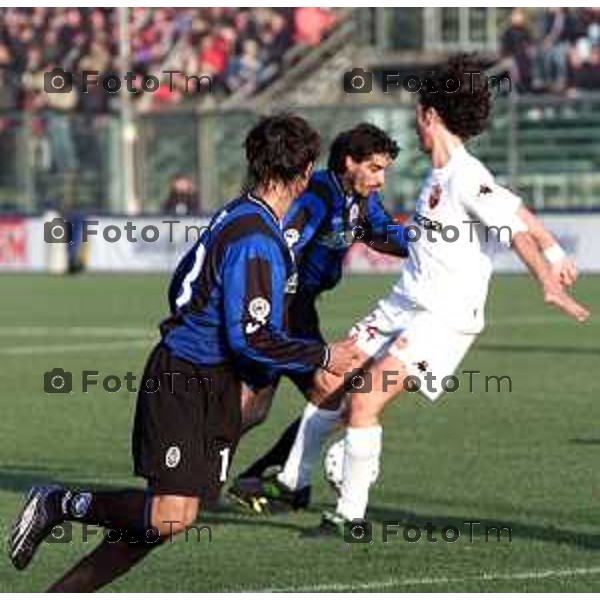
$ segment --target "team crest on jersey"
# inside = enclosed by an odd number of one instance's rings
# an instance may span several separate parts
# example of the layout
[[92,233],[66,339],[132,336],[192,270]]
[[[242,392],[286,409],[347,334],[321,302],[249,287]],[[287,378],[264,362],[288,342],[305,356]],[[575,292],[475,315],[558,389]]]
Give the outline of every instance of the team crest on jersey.
[[433,209],[439,204],[441,198],[442,190],[439,184],[435,184],[431,189],[428,202],[430,208]]
[[271,309],[269,301],[265,298],[261,297],[254,297],[250,302],[248,306],[248,311],[251,317],[256,321],[261,324],[266,323],[267,318],[270,313],[270,309]]
[[165,457],[165,463],[168,468],[175,468],[179,463],[181,459],[181,452],[179,446],[172,446],[168,448]]
[[492,188],[485,184],[483,184],[480,186],[479,193],[480,195],[484,195],[492,193]]
[[289,248],[291,248],[298,242],[300,235],[299,231],[294,228],[289,228],[284,231],[284,238]]

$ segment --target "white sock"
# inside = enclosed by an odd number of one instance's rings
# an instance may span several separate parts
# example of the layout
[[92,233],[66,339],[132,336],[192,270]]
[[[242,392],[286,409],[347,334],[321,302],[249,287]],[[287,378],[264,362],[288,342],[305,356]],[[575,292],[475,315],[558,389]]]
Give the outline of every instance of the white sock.
[[307,403],[303,413],[300,425],[290,453],[282,472],[278,474],[278,480],[291,489],[300,489],[310,485],[312,471],[319,458],[323,441],[341,419],[341,409],[334,411],[320,409],[311,403]]
[[374,474],[378,473],[382,442],[382,429],[380,425],[363,428],[356,428],[348,427],[345,438],[345,448],[342,487],[336,510],[338,514],[348,520],[359,519],[364,519],[368,502],[370,484],[374,482]]

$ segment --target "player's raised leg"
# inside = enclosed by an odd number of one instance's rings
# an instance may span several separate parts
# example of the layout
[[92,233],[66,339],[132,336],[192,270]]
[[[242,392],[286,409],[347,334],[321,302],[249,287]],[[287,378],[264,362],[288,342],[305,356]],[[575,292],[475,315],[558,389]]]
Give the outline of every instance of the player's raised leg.
[[[382,429],[379,419],[385,405],[403,391],[407,373],[404,362],[389,354],[374,364],[365,374],[371,383],[369,393],[354,392],[350,394],[347,418],[347,426],[343,443],[344,447],[343,462],[343,474],[338,501],[335,512],[325,512],[319,527],[307,531],[305,535],[309,537],[320,537],[332,535],[342,535],[345,523],[357,519],[363,519],[367,508],[370,488],[377,479],[382,448]],[[394,373],[394,384],[390,384],[389,373]]]
[[[420,88],[415,122],[421,148],[430,157],[432,168],[424,183],[411,224],[419,233],[410,245],[410,256],[401,279],[383,305],[407,341],[405,347],[391,346],[387,358],[372,369],[374,389],[365,401],[354,392],[350,407],[349,426],[345,444],[344,479],[334,526],[346,520],[363,517],[367,503],[369,478],[365,466],[372,459],[374,465],[381,446],[378,419],[380,411],[401,389],[393,384],[382,388],[381,370],[403,368],[393,360],[402,361],[406,374],[415,376],[414,367],[440,377],[452,375],[478,333],[483,329],[486,299],[493,268],[492,258],[498,241],[510,247],[527,267],[541,288],[545,302],[581,323],[589,317],[589,312],[565,291],[564,286],[573,282],[575,274],[568,264],[555,265],[552,255],[543,254],[549,244],[553,245],[530,218],[523,219],[522,200],[495,181],[493,176],[465,147],[464,142],[485,130],[491,108],[491,95],[485,81],[462,84],[475,69],[470,56],[456,56],[428,77],[435,85]],[[440,239],[430,233],[443,228],[454,230],[453,238]],[[459,85],[450,93],[442,90],[451,81]]]

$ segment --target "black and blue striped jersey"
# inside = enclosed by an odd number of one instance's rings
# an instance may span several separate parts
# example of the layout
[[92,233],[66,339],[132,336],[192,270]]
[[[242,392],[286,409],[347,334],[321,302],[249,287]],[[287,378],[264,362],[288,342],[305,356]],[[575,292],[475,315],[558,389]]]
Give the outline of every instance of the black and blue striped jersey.
[[328,348],[319,341],[292,338],[286,334],[286,304],[297,287],[297,272],[294,257],[283,238],[280,221],[268,205],[257,197],[246,195],[227,205],[213,217],[209,226],[176,267],[169,289],[170,317],[161,324],[163,342],[173,355],[199,365],[215,365],[233,361],[242,377],[251,383],[264,384],[279,374],[308,373],[327,363]]
[[304,292],[316,295],[337,285],[342,275],[343,262],[352,243],[357,241],[369,244],[375,250],[404,257],[408,256],[408,246],[403,226],[399,225],[384,209],[380,195],[376,192],[365,198],[347,195],[334,172],[326,169],[314,172],[307,189],[292,205],[284,219],[283,227],[285,239],[294,252],[299,272],[299,287]]

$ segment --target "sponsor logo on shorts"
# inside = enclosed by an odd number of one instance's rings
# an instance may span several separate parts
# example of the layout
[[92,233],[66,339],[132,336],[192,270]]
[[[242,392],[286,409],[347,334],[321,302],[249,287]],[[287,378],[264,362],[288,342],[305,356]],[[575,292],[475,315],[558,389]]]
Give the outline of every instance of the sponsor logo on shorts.
[[172,446],[168,448],[165,457],[165,463],[168,468],[173,468],[177,467],[180,462],[181,458],[181,452],[179,446]]
[[375,326],[370,325],[366,327],[365,332],[368,340],[373,340],[380,332],[379,328]]

